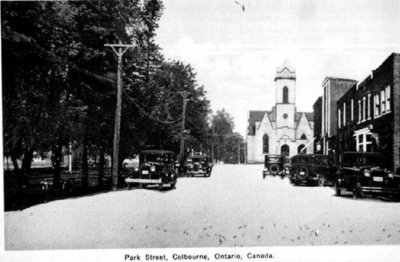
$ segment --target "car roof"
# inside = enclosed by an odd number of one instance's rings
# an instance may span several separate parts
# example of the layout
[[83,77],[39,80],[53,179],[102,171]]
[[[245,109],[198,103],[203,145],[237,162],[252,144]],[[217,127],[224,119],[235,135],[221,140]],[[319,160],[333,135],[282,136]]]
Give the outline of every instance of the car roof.
[[189,157],[190,158],[210,158],[210,156],[206,155],[197,155]]
[[139,153],[141,154],[174,154],[174,152],[173,151],[163,150],[144,150]]
[[320,154],[299,154],[294,156],[295,157],[311,157],[309,156],[316,157],[329,157],[331,156]]

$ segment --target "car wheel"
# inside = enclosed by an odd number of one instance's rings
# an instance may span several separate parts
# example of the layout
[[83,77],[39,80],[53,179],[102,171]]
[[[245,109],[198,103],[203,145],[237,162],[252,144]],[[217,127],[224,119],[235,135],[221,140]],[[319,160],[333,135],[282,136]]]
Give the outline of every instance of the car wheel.
[[296,177],[300,180],[304,180],[308,177],[309,173],[309,171],[307,167],[305,166],[301,166],[297,168],[296,173]]
[[132,186],[131,183],[128,183],[127,187],[129,191],[130,189],[131,191]]
[[270,172],[273,176],[277,175],[279,173],[280,169],[278,164],[271,164],[269,168]]
[[172,183],[170,184],[171,188],[171,189],[175,188],[176,184],[177,183]]
[[163,187],[163,184],[159,184],[158,186],[158,190],[161,191]]

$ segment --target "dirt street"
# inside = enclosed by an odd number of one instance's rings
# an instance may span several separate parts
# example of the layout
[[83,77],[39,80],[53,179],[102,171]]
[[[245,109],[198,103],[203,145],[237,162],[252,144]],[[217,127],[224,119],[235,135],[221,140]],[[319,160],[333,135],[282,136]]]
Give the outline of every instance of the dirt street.
[[69,249],[179,247],[223,247],[246,246],[351,245],[400,245],[400,203],[368,198],[354,200],[351,196],[335,197],[332,188],[292,186],[287,179],[276,177],[268,177],[262,180],[262,165],[216,165],[210,178],[180,178],[174,190],[139,189],[123,190],[83,197],[56,201],[5,214],[5,236],[6,250],[47,249]]

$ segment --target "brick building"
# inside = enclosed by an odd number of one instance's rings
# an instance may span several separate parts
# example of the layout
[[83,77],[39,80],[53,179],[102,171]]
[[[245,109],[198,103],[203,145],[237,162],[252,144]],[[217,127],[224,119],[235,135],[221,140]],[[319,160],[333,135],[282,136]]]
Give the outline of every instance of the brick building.
[[355,80],[347,79],[331,77],[326,77],[322,84],[323,89],[322,102],[322,117],[321,138],[322,152],[327,155],[330,154],[334,154],[334,150],[336,145],[337,117],[337,108],[336,108],[338,99],[342,97],[349,89],[358,82]]
[[322,131],[322,96],[320,96],[316,101],[313,106],[314,118],[314,153],[317,154],[322,154],[323,150],[322,145],[322,141],[321,137]]
[[337,149],[339,152],[350,151],[373,152],[381,152],[390,158],[393,170],[397,170],[400,166],[400,54],[393,53],[376,69],[364,80],[359,84],[354,86],[337,101]]

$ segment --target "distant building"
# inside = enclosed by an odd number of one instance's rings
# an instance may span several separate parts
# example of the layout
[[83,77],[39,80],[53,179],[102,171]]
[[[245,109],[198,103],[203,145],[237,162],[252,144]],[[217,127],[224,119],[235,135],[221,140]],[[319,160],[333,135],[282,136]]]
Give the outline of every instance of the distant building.
[[391,158],[391,167],[396,171],[400,166],[400,54],[393,53],[375,70],[363,81],[359,85],[355,85],[341,98],[337,101],[337,149],[341,152],[347,151],[376,152],[380,152]]
[[336,108],[338,99],[342,97],[349,89],[358,82],[355,80],[330,77],[326,77],[322,84],[323,89],[322,102],[322,117],[321,138],[322,152],[327,155],[330,154],[334,154],[335,147],[336,143],[337,119],[337,108]]
[[318,154],[322,154],[323,150],[322,145],[322,141],[321,137],[322,131],[322,96],[320,96],[316,101],[313,106],[314,126],[314,153]]
[[295,104],[296,80],[296,74],[295,69],[291,67],[286,60],[282,67],[278,67],[275,79],[276,85],[276,103],[271,111],[250,111],[248,119],[247,150],[247,159],[249,163],[260,162],[264,161],[264,156],[270,154],[279,154],[288,156],[292,156],[301,153],[313,153],[314,148],[312,142],[314,136],[313,131],[314,122],[313,121],[313,113],[297,112]]

